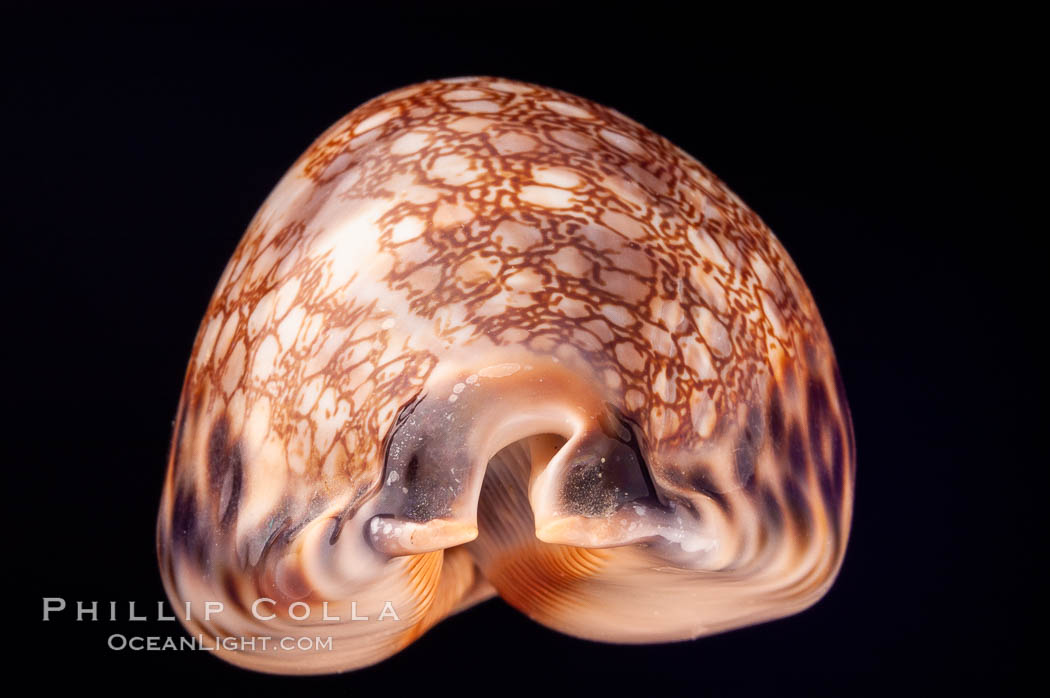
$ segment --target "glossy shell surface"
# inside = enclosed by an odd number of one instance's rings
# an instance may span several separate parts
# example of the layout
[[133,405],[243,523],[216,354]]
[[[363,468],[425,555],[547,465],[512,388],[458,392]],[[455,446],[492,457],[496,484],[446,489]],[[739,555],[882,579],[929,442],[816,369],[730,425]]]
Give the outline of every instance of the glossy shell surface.
[[[666,140],[612,109],[560,91],[498,78],[467,78],[420,83],[373,99],[336,123],[299,158],[258,211],[220,279],[193,348],[178,413],[158,524],[158,551],[164,584],[176,609],[191,608],[187,629],[208,636],[332,636],[332,648],[312,653],[247,650],[220,653],[227,660],[260,671],[316,673],[356,669],[394,654],[443,618],[495,594],[548,627],[581,637],[635,643],[688,639],[797,612],[814,603],[830,586],[844,555],[852,507],[854,448],[848,407],[829,340],[809,291],[781,244],[755,213],[700,163]],[[224,606],[204,617],[208,602]]]

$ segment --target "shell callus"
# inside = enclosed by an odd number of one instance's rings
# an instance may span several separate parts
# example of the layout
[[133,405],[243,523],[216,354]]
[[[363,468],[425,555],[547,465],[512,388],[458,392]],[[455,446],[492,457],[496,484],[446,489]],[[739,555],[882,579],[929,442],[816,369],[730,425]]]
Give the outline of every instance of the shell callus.
[[577,636],[615,642],[658,642],[692,638],[794,613],[816,602],[831,585],[843,558],[852,509],[854,446],[848,408],[829,341],[811,296],[785,250],[758,217],[698,162],[659,136],[613,110],[556,90],[491,77],[426,82],[379,97],[352,112],[321,136],[293,166],[257,213],[219,282],[195,342],[178,414],[158,525],[158,551],[165,589],[194,636],[332,638],[317,651],[275,651],[246,643],[219,655],[241,666],[275,673],[322,673],[360,668],[396,653],[439,621],[495,594],[548,627]]

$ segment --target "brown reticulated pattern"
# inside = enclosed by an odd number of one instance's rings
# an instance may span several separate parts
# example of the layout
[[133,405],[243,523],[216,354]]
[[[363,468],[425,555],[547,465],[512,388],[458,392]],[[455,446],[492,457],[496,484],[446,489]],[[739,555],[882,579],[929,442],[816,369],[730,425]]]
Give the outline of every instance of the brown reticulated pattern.
[[[701,164],[666,140],[615,111],[559,91],[500,79],[472,78],[425,83],[379,97],[342,118],[306,151],[255,217],[221,280],[196,341],[185,393],[196,434],[210,433],[223,414],[222,439],[262,477],[311,482],[316,495],[364,486],[379,473],[383,438],[401,406],[414,398],[441,357],[459,347],[515,345],[590,367],[618,410],[641,427],[653,452],[688,452],[742,414],[738,407],[759,400],[781,365],[797,358],[804,342],[823,349],[826,339],[810,295],[784,249],[760,219]],[[257,521],[280,506],[285,491],[273,484],[252,490]],[[202,469],[177,474],[206,486]]]

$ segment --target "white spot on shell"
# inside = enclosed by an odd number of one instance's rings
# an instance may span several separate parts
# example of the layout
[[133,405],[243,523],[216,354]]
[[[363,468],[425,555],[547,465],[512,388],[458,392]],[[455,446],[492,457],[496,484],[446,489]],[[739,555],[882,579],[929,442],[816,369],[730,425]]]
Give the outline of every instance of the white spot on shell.
[[455,107],[460,110],[472,113],[492,113],[500,111],[500,105],[494,102],[486,100],[478,100],[474,101],[456,102]]
[[731,353],[732,345],[729,335],[725,327],[712,312],[705,307],[698,306],[693,309],[694,320],[705,342],[716,356],[725,357]]
[[590,112],[582,108],[562,102],[556,101],[546,101],[541,104],[548,109],[562,115],[580,119],[592,119],[593,117]]
[[354,134],[360,134],[377,127],[385,123],[396,116],[400,110],[396,107],[381,111],[361,121],[354,129]]
[[417,152],[426,146],[429,138],[428,134],[421,131],[412,131],[400,137],[393,142],[390,147],[391,153],[395,155],[409,155]]
[[562,168],[552,167],[536,166],[532,168],[533,179],[539,184],[552,186],[565,189],[570,189],[579,186],[582,182],[576,174],[569,170]]
[[466,101],[483,99],[487,95],[482,91],[474,89],[458,89],[449,92],[443,95],[442,99],[446,101]]
[[523,187],[519,195],[519,199],[527,203],[546,208],[555,209],[567,208],[572,206],[572,193],[563,189],[547,186],[529,185]]
[[482,173],[478,170],[473,169],[471,161],[467,158],[457,154],[449,154],[436,158],[427,173],[432,177],[442,180],[451,186],[459,186],[467,184],[475,179]]
[[643,152],[642,148],[632,139],[618,132],[607,129],[603,129],[600,133],[602,139],[620,149],[633,155],[637,155]]
[[410,216],[402,219],[395,224],[391,232],[391,240],[396,244],[403,243],[416,238],[420,236],[425,228],[425,224],[423,220],[416,217]]

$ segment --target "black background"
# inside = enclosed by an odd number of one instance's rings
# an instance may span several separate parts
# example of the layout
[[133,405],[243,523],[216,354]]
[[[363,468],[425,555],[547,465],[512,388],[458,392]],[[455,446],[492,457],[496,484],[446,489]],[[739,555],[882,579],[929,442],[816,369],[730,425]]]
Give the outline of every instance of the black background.
[[[40,680],[150,690],[159,683],[182,690],[390,692],[404,695],[520,689],[556,694],[806,694],[987,686],[1003,691],[1032,669],[1036,565],[1036,474],[1046,463],[1033,447],[1043,374],[1035,368],[1040,260],[1034,245],[1046,233],[1021,212],[1039,193],[1023,166],[1036,157],[1032,136],[1034,95],[1032,19],[1008,14],[926,16],[882,6],[868,14],[769,15],[757,9],[730,18],[701,5],[689,11],[649,3],[570,10],[569,4],[535,2],[346,10],[323,6],[293,16],[281,6],[204,7],[182,12],[116,6],[107,11],[7,6],[3,63],[5,300],[9,419],[5,419],[8,476],[9,610],[22,620],[16,672],[49,660]],[[254,211],[297,155],[329,124],[374,95],[421,79],[490,73],[557,87],[612,106],[667,137],[710,167],[775,229],[811,286],[835,345],[854,416],[859,456],[855,525],[842,574],[825,600],[799,616],[690,643],[625,648],[579,641],[545,630],[496,600],[444,622],[394,659],[344,677],[286,678],[247,673],[199,652],[115,652],[105,647],[111,632],[179,636],[176,623],[41,621],[41,597],[128,602],[151,609],[164,597],[154,559],[154,521],[177,398],[195,332],[215,283]]]

